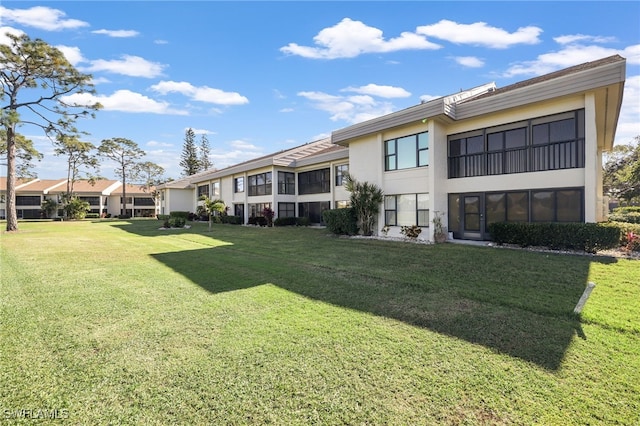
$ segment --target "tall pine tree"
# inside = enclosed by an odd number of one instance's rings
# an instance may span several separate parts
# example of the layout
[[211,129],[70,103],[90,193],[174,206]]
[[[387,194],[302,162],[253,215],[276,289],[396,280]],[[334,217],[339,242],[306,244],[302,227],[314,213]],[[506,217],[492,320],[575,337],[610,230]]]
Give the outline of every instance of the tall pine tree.
[[200,159],[200,169],[203,171],[211,169],[214,166],[210,159],[210,147],[208,139],[206,135],[202,133],[201,137],[199,149]]
[[181,157],[180,166],[183,170],[183,176],[191,176],[201,171],[200,162],[198,155],[198,149],[195,142],[195,133],[190,127],[185,133],[185,137]]

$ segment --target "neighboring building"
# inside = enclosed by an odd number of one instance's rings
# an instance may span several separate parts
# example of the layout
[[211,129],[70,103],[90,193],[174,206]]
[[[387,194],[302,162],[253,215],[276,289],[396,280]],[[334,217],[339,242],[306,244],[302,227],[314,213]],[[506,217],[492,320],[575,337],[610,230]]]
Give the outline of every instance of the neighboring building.
[[[455,238],[484,240],[489,238],[487,225],[500,221],[535,222],[598,222],[606,218],[608,204],[602,189],[602,152],[612,148],[622,100],[625,77],[625,59],[616,55],[521,82],[499,89],[492,84],[438,99],[333,132],[332,142],[349,148],[349,168],[355,179],[377,183],[385,193],[385,204],[377,224],[391,226],[390,235],[398,235],[402,224],[428,227],[436,212],[443,215],[443,221]],[[433,239],[432,226],[426,236]]]
[[[51,180],[32,179],[28,180],[18,179],[16,186],[16,207],[18,219],[32,219],[43,218],[42,203],[46,200],[52,200],[61,205],[62,197],[67,191],[67,179]],[[99,213],[103,217],[107,215],[118,216],[121,209],[122,183],[115,180],[99,180],[93,181],[79,180],[74,183],[73,192],[78,198],[89,203],[91,213]],[[152,194],[145,192],[141,186],[127,184],[127,213],[139,217],[155,216],[159,209]],[[0,177],[0,218],[6,218],[6,187],[7,181],[6,177]],[[58,210],[54,217],[62,216],[62,211]]]
[[[224,169],[205,172],[158,186],[161,196],[161,211],[170,212],[170,203],[179,198],[174,204],[181,207],[177,210],[195,211],[200,203],[199,198],[204,195],[211,199],[221,199],[228,205],[228,214],[242,217],[245,224],[250,218],[262,216],[263,209],[268,208],[272,209],[277,217],[308,217],[311,223],[322,224],[322,211],[329,209],[346,206],[349,196],[342,185],[342,174],[348,170],[348,149],[331,144],[331,139],[327,138],[232,166]],[[189,193],[191,198],[188,203]]]

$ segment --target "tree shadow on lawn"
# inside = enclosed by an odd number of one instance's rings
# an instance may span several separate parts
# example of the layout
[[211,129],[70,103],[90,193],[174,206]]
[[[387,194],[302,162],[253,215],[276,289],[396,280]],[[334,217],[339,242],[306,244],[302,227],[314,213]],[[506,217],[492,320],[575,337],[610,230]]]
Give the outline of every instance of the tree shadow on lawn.
[[[431,281],[409,283],[326,264],[314,263],[307,258],[301,259],[295,256],[285,259],[263,252],[250,251],[237,246],[230,245],[222,247],[153,254],[154,258],[213,294],[271,284],[312,299],[397,320],[481,345],[494,351],[529,361],[549,370],[557,371],[574,336],[586,339],[579,320],[572,312],[584,289],[591,259],[586,257],[575,256],[581,276],[573,276],[569,281],[577,283],[567,290],[566,286],[554,291],[543,287],[523,288],[514,283],[500,287],[485,280],[501,271],[497,265],[474,275],[472,271],[467,271],[468,276],[447,282],[447,277],[434,271]],[[418,274],[429,275],[428,268]],[[487,248],[473,248],[480,250],[492,250]],[[568,272],[575,275],[576,269]],[[451,269],[450,274],[459,272]]]

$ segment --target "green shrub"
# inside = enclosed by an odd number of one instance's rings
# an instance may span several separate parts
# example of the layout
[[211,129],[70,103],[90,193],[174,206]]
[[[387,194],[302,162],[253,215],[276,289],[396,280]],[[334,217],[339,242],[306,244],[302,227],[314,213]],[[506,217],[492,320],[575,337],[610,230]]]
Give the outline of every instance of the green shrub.
[[223,224],[233,224],[238,225],[242,224],[243,218],[239,216],[225,215],[220,216],[220,217]]
[[267,226],[267,220],[265,217],[259,216],[257,217],[251,217],[248,219],[248,223],[249,225],[253,225],[262,226],[262,227]]
[[296,225],[299,226],[310,226],[310,219],[307,217],[297,217],[296,220]]
[[274,226],[293,226],[297,225],[297,218],[295,217],[279,217],[274,220]]
[[[633,211],[617,212],[614,211],[614,213],[610,214],[608,220],[611,222],[624,222],[629,223],[640,224],[640,211],[638,212]],[[630,208],[625,208],[628,209]]]
[[323,213],[323,219],[326,224],[328,230],[333,233],[339,235],[353,235],[357,234],[358,230],[356,213],[353,208],[344,208],[338,209],[325,210]]
[[635,224],[623,222],[616,222],[615,224],[620,228],[621,232],[620,242],[620,246],[624,247],[628,246],[630,242],[629,240],[631,235],[635,236],[640,235],[640,224]]
[[171,212],[170,213],[170,217],[173,218],[177,218],[179,217],[184,219],[186,223],[187,218],[188,220],[189,218],[190,212],[184,211],[173,211]]
[[171,228],[182,228],[184,227],[186,223],[186,219],[184,217],[178,216],[174,216],[169,219],[169,224]]
[[157,217],[158,220],[165,221],[169,219],[170,217],[170,215],[162,214],[158,214]]
[[96,219],[100,218],[100,214],[98,213],[86,213],[85,218],[88,219]]
[[499,244],[515,244],[522,247],[533,246],[547,247],[551,249],[580,250],[590,253],[594,253],[599,250],[620,247],[621,228],[615,224],[609,223],[519,223],[501,222],[489,224],[489,231],[493,241]]
[[131,217],[131,215],[127,214],[120,214],[119,216],[118,214],[118,219],[124,219],[122,220],[130,219]]
[[623,207],[618,207],[613,210],[613,213],[616,214],[638,213],[640,213],[640,206],[627,206]]

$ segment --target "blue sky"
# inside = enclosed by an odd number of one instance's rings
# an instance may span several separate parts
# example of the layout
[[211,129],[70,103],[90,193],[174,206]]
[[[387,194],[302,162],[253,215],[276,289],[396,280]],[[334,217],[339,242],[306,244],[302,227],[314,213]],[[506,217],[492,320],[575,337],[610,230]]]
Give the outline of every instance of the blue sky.
[[[627,79],[616,143],[627,143],[640,133],[640,1],[575,2],[479,2],[383,1],[329,2],[107,1],[3,1],[0,5],[0,36],[9,31],[39,38],[60,49],[78,70],[93,75],[98,101],[105,106],[94,119],[78,121],[78,128],[91,134],[84,139],[98,145],[102,139],[121,137],[133,140],[147,153],[146,158],[166,168],[166,177],[180,178],[179,159],[187,127],[207,136],[212,149],[211,161],[220,168],[326,137],[332,131],[429,100],[494,81],[500,87],[563,68],[615,54],[627,57]],[[33,140],[45,157],[35,170],[42,179],[65,177],[66,168],[61,158],[53,156],[53,148],[38,128],[25,126],[19,132]],[[104,163],[100,174],[115,179],[111,164]]]

